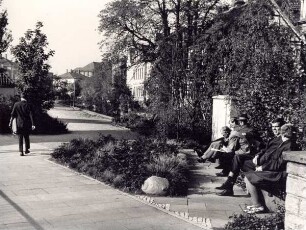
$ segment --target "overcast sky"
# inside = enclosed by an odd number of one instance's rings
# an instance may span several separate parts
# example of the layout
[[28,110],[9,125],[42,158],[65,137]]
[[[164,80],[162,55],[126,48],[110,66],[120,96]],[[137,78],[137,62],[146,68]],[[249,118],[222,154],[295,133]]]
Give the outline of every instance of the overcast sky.
[[84,66],[94,61],[100,61],[101,54],[98,43],[102,38],[97,29],[99,20],[97,16],[106,3],[112,0],[3,0],[2,9],[7,9],[9,22],[8,28],[12,31],[13,39],[12,45],[18,44],[19,40],[28,29],[34,29],[37,21],[43,22],[43,31],[47,36],[49,43],[49,47],[55,51],[55,55],[51,58],[49,63],[52,67],[51,71],[57,74],[62,74],[66,72],[66,69],[72,69]]

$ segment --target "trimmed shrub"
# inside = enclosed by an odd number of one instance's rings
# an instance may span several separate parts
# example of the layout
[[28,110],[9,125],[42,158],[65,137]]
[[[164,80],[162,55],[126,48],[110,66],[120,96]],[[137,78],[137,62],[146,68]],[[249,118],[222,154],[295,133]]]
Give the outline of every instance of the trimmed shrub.
[[[156,124],[152,118],[148,118],[145,116],[141,116],[133,112],[131,112],[120,117],[120,120],[117,120],[121,125],[126,127],[144,136],[154,136],[156,133]],[[115,118],[114,121],[115,123]]]
[[59,134],[66,133],[68,132],[67,125],[68,124],[65,124],[56,118],[54,118],[48,115],[47,112],[42,112],[34,117],[34,121],[36,128],[34,132],[34,134]]
[[10,103],[7,102],[5,98],[1,94],[0,97],[0,133],[10,133],[11,131],[8,125],[9,125],[10,116],[11,110],[12,109]]

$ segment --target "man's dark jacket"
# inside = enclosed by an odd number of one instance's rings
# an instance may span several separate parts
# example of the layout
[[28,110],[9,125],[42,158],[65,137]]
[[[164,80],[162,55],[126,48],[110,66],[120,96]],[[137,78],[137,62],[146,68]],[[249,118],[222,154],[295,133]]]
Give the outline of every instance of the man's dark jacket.
[[17,129],[17,133],[22,132],[30,132],[33,124],[31,119],[32,113],[30,105],[26,102],[28,101],[19,101],[21,102],[16,102],[14,105],[11,115],[14,118],[16,118]]
[[260,164],[262,167],[262,171],[247,172],[245,175],[250,182],[255,185],[270,185],[271,182],[279,182],[286,177],[286,163],[283,159],[282,155],[284,151],[287,151],[294,150],[295,147],[293,143],[289,140],[280,143],[278,147],[276,147],[273,151],[269,152],[267,152],[267,156],[265,156],[265,153],[261,158],[264,160],[261,160]]

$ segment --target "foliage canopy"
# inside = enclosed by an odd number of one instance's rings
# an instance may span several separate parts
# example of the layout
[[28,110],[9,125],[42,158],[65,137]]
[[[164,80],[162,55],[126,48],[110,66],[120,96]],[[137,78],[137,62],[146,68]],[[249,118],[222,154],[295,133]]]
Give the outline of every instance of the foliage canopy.
[[12,48],[12,52],[16,59],[16,61],[19,67],[19,72],[17,78],[17,87],[19,91],[24,93],[34,107],[36,111],[40,111],[43,109],[48,109],[52,107],[54,98],[52,78],[49,74],[50,65],[46,63],[50,57],[53,56],[54,52],[53,50],[45,51],[48,45],[47,36],[43,33],[41,29],[44,25],[40,22],[37,22],[35,30],[28,30],[25,34],[20,40],[19,44]]
[[166,135],[175,130],[177,138],[187,133],[203,138],[198,132],[209,134],[211,130],[212,96],[222,94],[229,95],[235,100],[238,112],[247,112],[251,119],[251,124],[265,135],[269,127],[269,122],[279,116],[283,116],[289,122],[297,124],[302,123],[306,105],[302,104],[305,87],[305,50],[304,45],[288,26],[280,23],[275,16],[274,7],[268,0],[259,1],[251,0],[246,4],[230,9],[216,1],[200,0],[195,1],[187,0],[176,0],[172,1],[158,0],[143,1],[139,0],[116,0],[108,5],[100,14],[100,30],[106,34],[113,42],[107,39],[102,44],[108,47],[109,54],[121,55],[132,49],[137,54],[135,60],[152,62],[153,66],[150,77],[145,86],[149,95],[149,111],[156,119],[162,132]]

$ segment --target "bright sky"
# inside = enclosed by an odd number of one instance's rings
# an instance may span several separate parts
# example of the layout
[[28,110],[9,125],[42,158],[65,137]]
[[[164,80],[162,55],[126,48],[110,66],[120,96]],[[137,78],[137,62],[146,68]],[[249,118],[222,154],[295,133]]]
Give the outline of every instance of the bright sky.
[[[13,39],[12,45],[19,44],[19,38],[23,36],[28,29],[34,29],[37,21],[42,21],[44,26],[42,29],[47,36],[49,43],[49,48],[55,50],[55,55],[51,57],[49,63],[52,67],[51,71],[56,74],[62,74],[66,72],[66,69],[73,69],[77,67],[82,67],[94,61],[100,61],[101,54],[98,43],[102,39],[98,31],[99,20],[97,16],[106,3],[112,0],[3,0],[2,8],[7,10],[9,23],[8,28],[12,31]],[[11,57],[9,53],[7,57]]]

